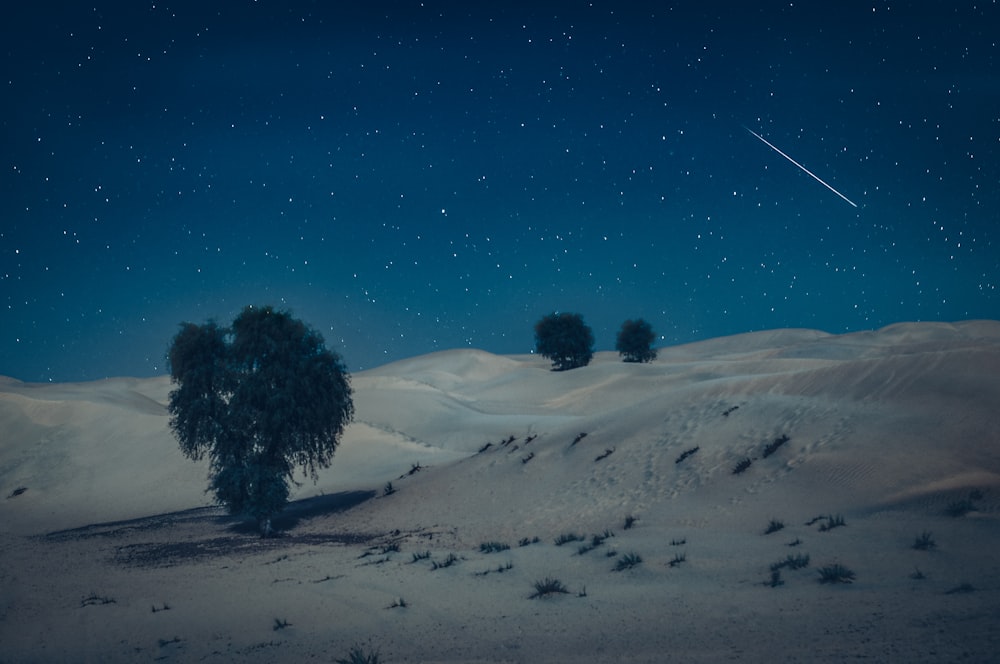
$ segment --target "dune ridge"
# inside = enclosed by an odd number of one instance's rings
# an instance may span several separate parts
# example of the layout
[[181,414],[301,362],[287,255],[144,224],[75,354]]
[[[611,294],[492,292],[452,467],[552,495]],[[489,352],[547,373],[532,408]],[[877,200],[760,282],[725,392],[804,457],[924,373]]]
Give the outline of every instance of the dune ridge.
[[[128,660],[134,657],[247,661],[342,656],[350,645],[370,638],[389,661],[662,661],[666,653],[686,661],[834,661],[850,656],[926,662],[960,658],[986,662],[1000,642],[992,627],[1000,616],[1000,569],[991,553],[1000,542],[1000,429],[994,412],[1000,397],[1000,321],[902,323],[875,331],[838,335],[810,330],[772,330],[665,348],[652,364],[623,364],[615,353],[598,352],[589,367],[557,373],[539,356],[498,356],[478,350],[441,351],[353,375],[357,416],[317,485],[303,481],[285,519],[286,537],[262,541],[210,503],[204,492],[206,467],[183,459],[167,427],[168,378],[115,378],[93,383],[36,385],[0,378],[0,516],[8,535],[0,546],[7,592],[0,604],[0,639],[12,661]],[[806,551],[814,562],[769,588],[773,562]],[[853,584],[839,588],[818,583],[817,568],[841,562],[858,574]],[[529,601],[532,581],[554,575],[569,584],[569,595]],[[569,533],[608,535],[588,553],[554,541]],[[932,552],[913,549],[914,537],[926,529],[940,543]],[[610,570],[631,551],[643,562],[621,573]],[[818,529],[836,514],[847,524],[828,533]],[[479,551],[485,541],[511,546],[498,554]],[[115,599],[106,605],[85,604],[90,594]],[[778,534],[762,534],[775,519],[784,525]],[[279,618],[293,625],[271,632],[271,621]],[[947,594],[965,582],[974,592]],[[456,564],[434,571],[450,555]]]

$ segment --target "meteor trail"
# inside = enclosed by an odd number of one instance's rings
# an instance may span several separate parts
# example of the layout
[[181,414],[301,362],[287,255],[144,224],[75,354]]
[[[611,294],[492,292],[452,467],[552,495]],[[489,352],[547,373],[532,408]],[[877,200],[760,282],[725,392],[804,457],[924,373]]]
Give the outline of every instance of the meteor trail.
[[806,168],[757,133],[744,126],[747,131],[760,140],[772,149],[792,163],[807,174],[822,184],[842,199],[854,207],[858,207],[856,204]]

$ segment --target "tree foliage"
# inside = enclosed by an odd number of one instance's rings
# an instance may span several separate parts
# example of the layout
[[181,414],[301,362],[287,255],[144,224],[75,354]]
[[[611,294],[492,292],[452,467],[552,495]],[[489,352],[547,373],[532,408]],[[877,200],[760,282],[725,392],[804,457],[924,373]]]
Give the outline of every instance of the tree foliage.
[[616,349],[625,362],[649,362],[657,358],[657,351],[651,347],[656,337],[649,323],[642,319],[627,320],[623,323],[617,336]]
[[329,466],[341,435],[354,414],[350,377],[339,355],[325,348],[322,336],[286,312],[252,306],[246,307],[227,330],[212,322],[199,325],[185,322],[167,349],[172,381],[178,386],[169,394],[170,425],[185,455],[195,461],[207,456],[210,462],[209,489],[230,512],[256,518],[263,534],[270,533],[270,519],[286,505],[296,467],[317,480],[317,469]]
[[593,356],[594,337],[591,328],[585,324],[582,315],[574,313],[552,313],[539,320],[535,326],[536,351],[544,357],[551,360],[553,370],[560,371],[585,366],[589,363]]

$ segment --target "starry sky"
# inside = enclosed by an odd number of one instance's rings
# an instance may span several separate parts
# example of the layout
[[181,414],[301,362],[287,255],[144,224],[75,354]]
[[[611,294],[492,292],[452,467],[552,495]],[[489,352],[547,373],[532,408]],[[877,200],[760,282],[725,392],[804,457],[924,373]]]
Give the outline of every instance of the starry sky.
[[[0,138],[0,373],[28,381],[71,381],[165,374],[165,350],[180,321],[228,323],[248,303],[283,307],[318,330],[354,371],[437,350],[472,346],[497,353],[531,352],[534,322],[551,311],[580,312],[594,331],[598,350],[611,350],[624,319],[646,318],[666,345],[768,328],[805,327],[840,333],[905,321],[1000,318],[1000,6],[995,2],[805,2],[306,2],[295,0],[41,2],[8,7],[0,32],[3,56]],[[749,128],[814,174],[819,182],[753,135]]]

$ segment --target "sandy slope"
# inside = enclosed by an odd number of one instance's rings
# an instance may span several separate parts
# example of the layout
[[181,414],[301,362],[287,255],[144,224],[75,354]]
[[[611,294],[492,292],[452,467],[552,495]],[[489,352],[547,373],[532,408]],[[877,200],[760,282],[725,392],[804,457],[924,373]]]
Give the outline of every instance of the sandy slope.
[[[809,330],[775,330],[663,349],[652,365],[628,365],[603,352],[586,368],[554,374],[542,359],[460,349],[406,360],[353,376],[357,419],[317,486],[305,481],[283,522],[288,536],[263,542],[212,506],[204,492],[206,467],[183,459],[167,428],[168,379],[114,379],[87,384],[31,385],[0,379],[0,519],[8,536],[0,543],[0,661],[225,661],[334,660],[359,641],[380,649],[383,661],[713,661],[809,661],[864,657],[882,661],[989,661],[1000,646],[1000,526],[1000,424],[1000,322],[898,324],[875,332],[836,336]],[[840,562],[857,574],[851,585],[820,585],[818,567]],[[565,583],[570,593],[529,601],[533,582],[549,575]],[[805,569],[782,569],[782,586],[769,588],[770,566],[790,555],[810,557]],[[614,534],[583,554],[578,542],[555,546],[557,535]],[[928,530],[937,544],[932,551],[913,550],[914,538]],[[820,515],[842,515],[847,524],[822,533]],[[611,568],[633,551],[643,562],[624,572]],[[970,496],[974,510],[955,518],[945,512]],[[482,553],[481,542],[509,543],[507,551]],[[762,534],[772,519],[785,523],[779,532]],[[752,461],[744,473],[731,472],[743,457]],[[787,436],[788,440],[765,457],[766,446]],[[974,592],[947,593],[967,582]]]

